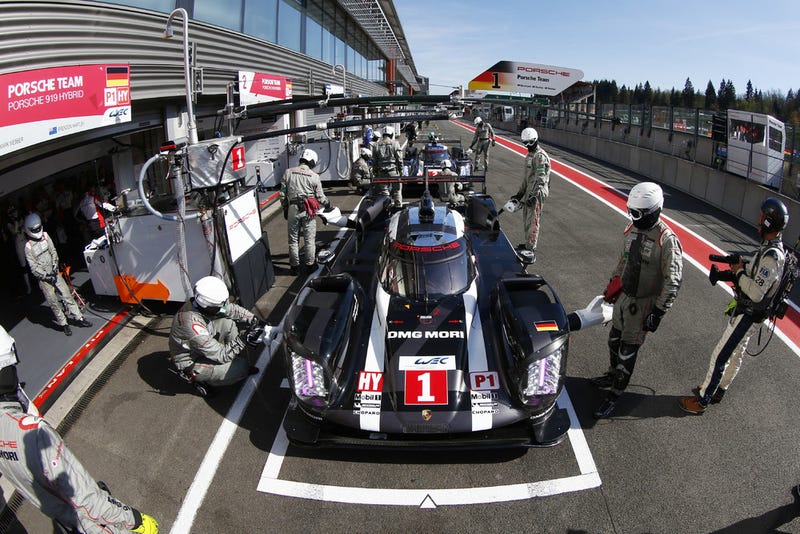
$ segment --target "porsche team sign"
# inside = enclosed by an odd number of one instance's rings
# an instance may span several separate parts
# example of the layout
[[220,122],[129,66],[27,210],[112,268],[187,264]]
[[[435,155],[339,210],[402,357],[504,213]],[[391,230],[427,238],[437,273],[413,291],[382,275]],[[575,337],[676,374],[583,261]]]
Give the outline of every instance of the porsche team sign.
[[247,71],[239,71],[239,87],[240,105],[244,106],[280,100],[288,99],[292,97],[292,83],[291,79],[281,76],[257,72]]
[[17,150],[59,137],[91,129],[131,121],[131,104],[129,66],[118,64],[102,64],[58,67],[19,72],[0,75],[0,156]]
[[555,96],[571,85],[583,78],[583,72],[579,70],[555,66],[507,61],[500,61],[470,81],[468,86],[469,90],[518,92],[544,96]]

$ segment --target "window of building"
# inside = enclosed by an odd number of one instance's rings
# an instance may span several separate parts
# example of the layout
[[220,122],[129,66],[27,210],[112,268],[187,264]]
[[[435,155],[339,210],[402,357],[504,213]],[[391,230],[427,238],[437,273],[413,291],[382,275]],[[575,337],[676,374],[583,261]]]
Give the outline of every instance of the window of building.
[[225,2],[220,2],[217,0],[195,0],[194,5],[193,18],[219,26],[237,31],[242,31],[242,8],[243,0],[229,0]]
[[306,10],[306,24],[305,51],[306,55],[322,60],[323,59],[323,46],[322,41],[323,37],[322,22],[322,8],[314,2],[309,0]]
[[301,47],[302,15],[301,10],[296,0],[281,0],[278,7],[278,35],[277,44],[296,51],[302,51]]
[[277,39],[277,6],[278,0],[245,0],[244,27],[244,33],[274,43]]

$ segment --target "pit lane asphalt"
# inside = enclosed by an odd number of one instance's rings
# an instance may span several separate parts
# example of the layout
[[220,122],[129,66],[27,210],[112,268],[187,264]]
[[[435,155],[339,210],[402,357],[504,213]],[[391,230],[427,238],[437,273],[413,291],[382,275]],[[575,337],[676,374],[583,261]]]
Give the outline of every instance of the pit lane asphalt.
[[[610,420],[595,421],[590,414],[603,397],[586,380],[607,369],[606,327],[597,327],[572,334],[566,387],[601,483],[598,487],[521,500],[449,507],[427,501],[409,505],[349,504],[317,500],[323,487],[360,488],[365,496],[378,489],[443,489],[522,485],[579,475],[580,467],[570,439],[555,448],[510,452],[427,454],[317,452],[287,449],[277,478],[308,483],[308,498],[287,497],[256,491],[289,397],[281,385],[285,371],[277,358],[267,368],[228,445],[191,526],[191,532],[499,532],[514,531],[559,532],[800,532],[800,508],[789,491],[800,479],[800,419],[795,398],[800,369],[798,357],[777,337],[758,357],[748,357],[724,401],[701,416],[685,415],[676,401],[704,378],[710,353],[726,324],[721,312],[730,296],[709,285],[706,275],[688,261],[684,263],[684,281],[674,307],[644,344],[629,389]],[[210,400],[200,399],[165,369],[170,315],[150,322],[125,350],[128,354],[64,432],[66,442],[95,477],[105,480],[118,498],[158,518],[163,533],[170,531],[206,454],[240,389],[231,387]],[[625,217],[555,174],[543,212],[538,259],[534,269],[553,284],[568,311],[584,306],[603,289],[619,252]],[[726,250],[746,250],[754,246],[753,229],[677,191],[666,189],[665,214]],[[524,159],[498,146],[492,150],[487,187],[500,206],[518,187]],[[625,193],[639,178],[546,144],[551,157],[587,172]],[[276,325],[302,283],[280,272],[275,286],[257,303],[259,313]],[[268,221],[267,230],[278,267],[286,265],[285,223],[279,214]],[[50,522],[26,502],[17,514],[27,532],[49,532]],[[522,242],[522,219],[519,213],[501,215],[501,224],[512,243]],[[351,210],[358,200],[344,187],[326,187],[335,205]],[[472,133],[450,123],[438,126],[446,137],[459,136],[468,144]],[[322,226],[317,240],[331,240],[334,230]]]

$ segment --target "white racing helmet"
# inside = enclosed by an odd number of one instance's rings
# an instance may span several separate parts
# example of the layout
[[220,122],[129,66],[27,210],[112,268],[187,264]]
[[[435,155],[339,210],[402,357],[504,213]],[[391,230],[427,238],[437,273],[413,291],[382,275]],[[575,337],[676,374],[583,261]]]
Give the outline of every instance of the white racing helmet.
[[31,213],[25,217],[24,224],[24,228],[25,232],[30,238],[38,241],[43,238],[43,228],[41,219],[39,215],[35,213]]
[[394,129],[391,125],[387,125],[382,128],[382,135],[384,136],[393,137],[395,133]]
[[479,116],[474,119],[474,125],[476,126],[483,122],[483,119]]
[[214,276],[206,276],[197,281],[194,288],[194,301],[197,307],[211,314],[216,314],[223,310],[228,301],[229,296],[229,292],[224,282],[220,279]]
[[372,152],[369,148],[365,147],[361,147],[359,151],[360,156],[367,158],[371,158],[372,156]]
[[312,168],[316,165],[318,161],[318,157],[317,153],[313,150],[309,149],[305,149],[301,155],[299,159],[301,163],[304,161],[307,163],[310,168]]
[[651,182],[643,182],[634,186],[630,191],[627,203],[628,214],[637,228],[642,229],[647,229],[652,227],[657,221],[663,207],[664,199],[662,189],[658,184]]
[[524,145],[528,146],[536,144],[538,140],[538,133],[535,129],[531,127],[526,127],[521,133],[521,140]]

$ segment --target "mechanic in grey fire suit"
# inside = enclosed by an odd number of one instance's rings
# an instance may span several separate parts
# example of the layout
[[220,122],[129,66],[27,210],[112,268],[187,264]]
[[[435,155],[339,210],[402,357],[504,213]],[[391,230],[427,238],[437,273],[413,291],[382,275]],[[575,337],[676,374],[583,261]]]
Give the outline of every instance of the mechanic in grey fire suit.
[[[463,205],[465,201],[464,195],[459,192],[462,188],[461,183],[459,182],[440,183],[441,197],[442,202],[446,202],[453,206]],[[444,160],[441,175],[449,177],[458,176],[458,174],[452,170],[452,164],[450,160]]]
[[[626,388],[633,372],[639,350],[645,339],[647,333],[656,331],[664,314],[673,305],[682,281],[682,249],[676,234],[659,218],[663,205],[663,192],[657,184],[650,182],[642,182],[631,188],[627,203],[628,213],[633,222],[624,230],[624,243],[621,255],[604,295],[611,302],[615,292],[618,297],[614,303],[612,322],[608,340],[610,360],[609,370],[605,374],[590,380],[598,387],[610,389],[607,397],[594,413],[595,418],[604,418],[612,413],[619,398]],[[613,287],[621,287],[621,291],[614,291]]]
[[67,336],[73,334],[63,309],[76,326],[89,327],[93,325],[84,316],[74,299],[70,289],[59,271],[59,260],[55,245],[48,234],[43,229],[41,220],[38,214],[33,213],[26,216],[24,223],[28,239],[25,245],[25,255],[32,274],[38,280],[40,288],[55,317],[55,321]]
[[359,148],[359,157],[353,162],[350,174],[350,183],[355,189],[361,193],[368,191],[372,186],[373,171],[371,165],[372,151],[366,147]]
[[475,130],[472,142],[469,147],[470,151],[475,147],[474,166],[475,170],[481,170],[488,171],[488,152],[490,144],[496,146],[495,134],[491,125],[480,117],[474,119]]
[[[383,127],[381,140],[373,143],[372,149],[373,159],[374,176],[379,179],[398,179],[402,174],[403,161],[402,158],[402,149],[400,145],[394,138],[394,128],[389,125]],[[391,184],[391,192],[393,203],[397,206],[402,205],[402,185],[398,182]]]
[[523,205],[524,228],[526,239],[526,249],[535,252],[537,246],[540,226],[540,218],[543,202],[549,195],[549,187],[551,166],[549,157],[539,144],[537,131],[530,127],[524,129],[521,133],[521,140],[528,150],[525,161],[525,172],[519,190],[512,198]]
[[[248,362],[246,346],[258,346],[259,335],[263,328],[253,313],[239,305],[229,302],[229,293],[224,281],[214,276],[206,276],[197,281],[194,288],[194,296],[175,314],[169,337],[170,358],[175,367],[191,380],[213,386],[231,385],[259,371]],[[248,325],[247,330],[239,331],[240,326]]]
[[43,513],[54,521],[54,530],[79,533],[109,533],[132,532],[143,534],[158,534],[158,524],[151,516],[144,514],[112,497],[105,484],[96,482],[65,444],[60,436],[39,414],[20,387],[17,374],[17,358],[14,339],[0,326],[0,472],[20,494]]
[[761,203],[758,233],[762,243],[747,264],[742,259],[731,265],[730,270],[735,277],[735,298],[725,312],[729,317],[725,331],[711,355],[707,374],[702,384],[695,389],[696,395],[679,399],[680,406],[685,412],[701,415],[709,405],[720,403],[739,370],[750,338],[761,326],[762,322],[767,318],[767,306],[771,303],[784,269],[786,257],[782,241],[782,232],[787,226],[789,217],[787,208],[781,200],[770,196]]
[[284,175],[281,186],[281,203],[284,209],[284,215],[287,219],[289,255],[290,268],[293,274],[298,274],[300,265],[299,246],[299,241],[301,233],[304,241],[304,268],[309,271],[315,264],[316,215],[321,206],[329,207],[330,203],[324,193],[319,175],[312,170],[316,165],[318,157],[315,151],[306,148],[299,159],[299,166],[288,169]]

